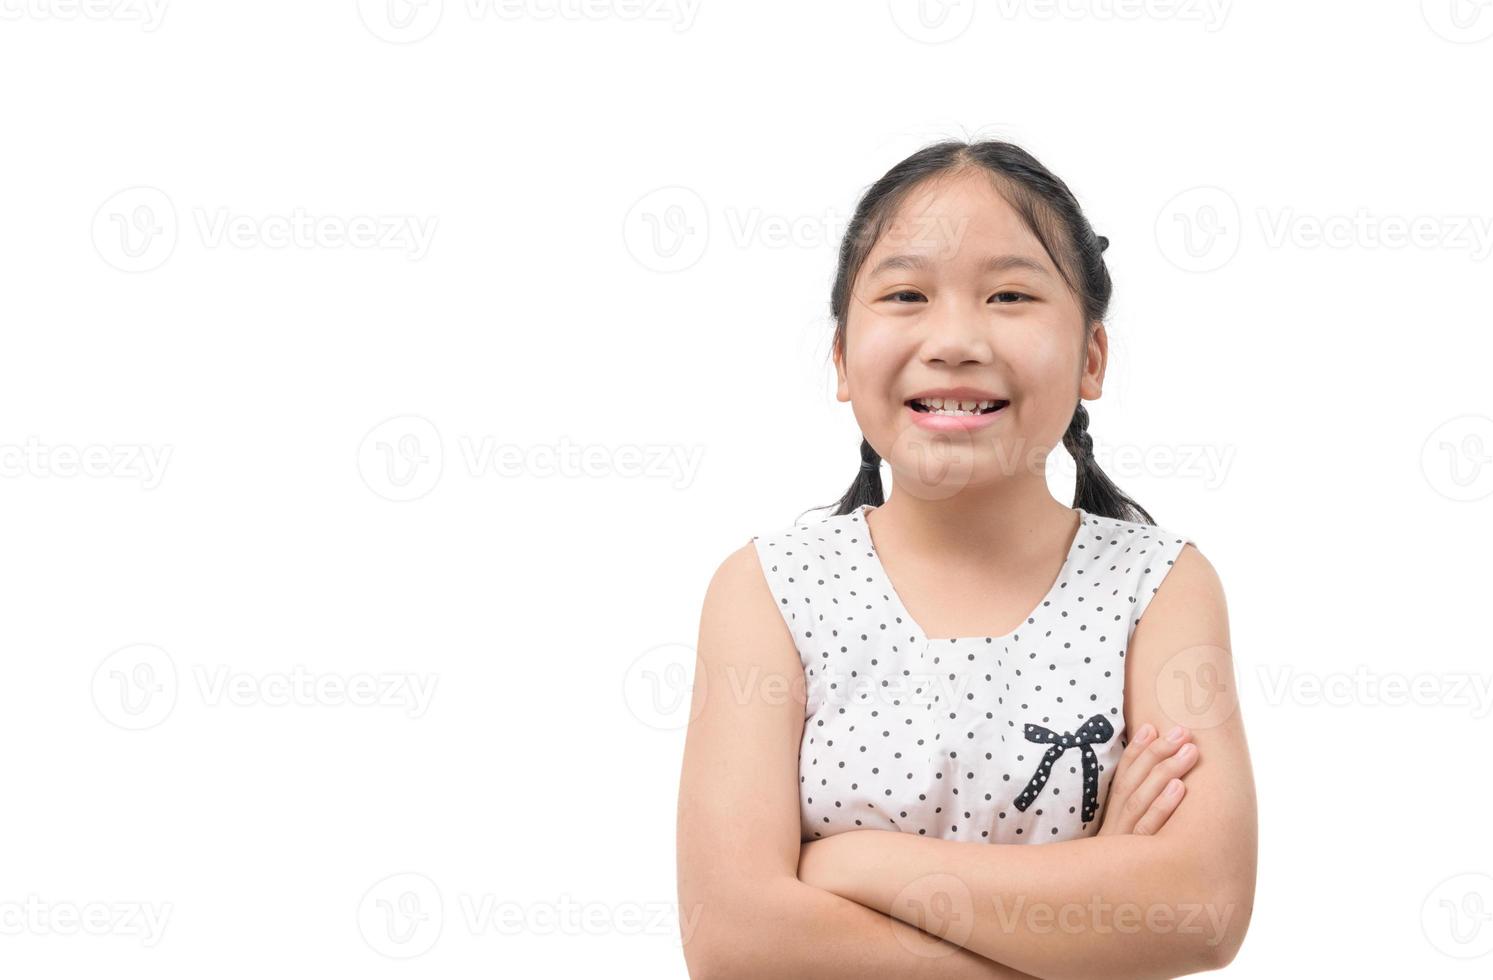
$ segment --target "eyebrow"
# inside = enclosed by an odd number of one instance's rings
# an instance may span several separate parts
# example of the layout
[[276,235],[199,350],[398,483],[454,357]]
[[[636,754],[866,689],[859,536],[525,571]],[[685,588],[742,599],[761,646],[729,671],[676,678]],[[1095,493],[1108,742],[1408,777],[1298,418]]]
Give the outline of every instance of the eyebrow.
[[[1051,278],[1045,266],[1033,259],[1018,255],[1001,255],[988,258],[982,270],[986,272],[1025,271],[1047,278]],[[922,271],[928,267],[929,261],[925,256],[917,254],[897,254],[885,258],[874,267],[869,274],[873,277],[891,269],[906,269]]]

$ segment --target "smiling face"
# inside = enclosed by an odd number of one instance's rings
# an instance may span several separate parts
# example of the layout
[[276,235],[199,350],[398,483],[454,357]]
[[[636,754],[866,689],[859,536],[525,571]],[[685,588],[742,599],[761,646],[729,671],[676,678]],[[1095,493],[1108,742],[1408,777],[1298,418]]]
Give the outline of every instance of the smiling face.
[[849,401],[862,433],[892,468],[896,485],[922,497],[937,498],[1004,480],[1045,480],[1045,459],[1062,438],[1080,398],[1093,399],[1100,395],[1108,344],[1102,324],[1086,339],[1081,304],[1020,214],[1000,195],[988,171],[976,169],[943,176],[911,191],[859,269],[850,297],[843,348],[834,350],[839,401]]

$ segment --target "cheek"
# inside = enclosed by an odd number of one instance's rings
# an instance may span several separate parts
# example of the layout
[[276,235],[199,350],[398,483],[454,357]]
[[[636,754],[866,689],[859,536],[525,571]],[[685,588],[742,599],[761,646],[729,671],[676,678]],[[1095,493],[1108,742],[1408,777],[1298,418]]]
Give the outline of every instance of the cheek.
[[1019,388],[1023,395],[1020,415],[1028,424],[1040,430],[1061,432],[1067,425],[1078,402],[1078,376],[1080,368],[1077,349],[1067,331],[1054,329],[1033,331],[1023,336],[1018,350],[1011,351],[1013,365],[1019,365]]
[[847,349],[846,372],[852,396],[857,399],[882,401],[889,395],[892,383],[909,354],[905,331],[899,332],[873,319],[852,324],[847,333]]

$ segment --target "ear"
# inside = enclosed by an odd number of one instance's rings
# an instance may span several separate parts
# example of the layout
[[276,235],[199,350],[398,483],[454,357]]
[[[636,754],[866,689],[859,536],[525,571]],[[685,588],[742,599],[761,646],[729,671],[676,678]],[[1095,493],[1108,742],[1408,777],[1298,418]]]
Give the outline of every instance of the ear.
[[1085,346],[1085,364],[1080,379],[1079,395],[1082,400],[1097,400],[1102,394],[1102,384],[1107,364],[1107,334],[1102,321],[1096,321],[1094,329]]
[[850,395],[847,374],[845,368],[842,344],[836,344],[832,357],[836,369],[837,379],[836,399],[841,402],[850,402]]

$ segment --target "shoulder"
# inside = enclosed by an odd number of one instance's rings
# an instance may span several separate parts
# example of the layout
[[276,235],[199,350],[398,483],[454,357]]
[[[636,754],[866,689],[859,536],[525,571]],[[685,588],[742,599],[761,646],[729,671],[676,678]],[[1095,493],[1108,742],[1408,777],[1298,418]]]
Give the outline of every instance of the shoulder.
[[1190,622],[1197,628],[1210,632],[1226,625],[1226,600],[1220,575],[1212,562],[1189,540],[1180,547],[1169,572],[1159,585],[1150,607],[1149,621],[1155,626],[1159,620]]
[[718,668],[732,668],[756,664],[784,670],[789,677],[799,664],[788,611],[779,608],[779,598],[757,549],[758,539],[754,538],[725,556],[716,569],[707,587],[701,610],[698,652],[703,664]]
[[1114,549],[1119,553],[1162,554],[1173,557],[1187,544],[1193,540],[1190,536],[1169,527],[1091,513],[1085,511],[1085,526],[1092,541]]
[[1221,578],[1213,563],[1190,541],[1181,545],[1166,575],[1160,581],[1143,617],[1136,622],[1126,658],[1127,724],[1151,721],[1169,728],[1174,722],[1195,730],[1219,726],[1238,706],[1227,608]]
[[715,570],[706,591],[707,604],[711,599],[737,599],[746,597],[760,588],[761,594],[766,594],[767,588],[760,557],[761,538],[755,536],[724,557]]
[[1143,619],[1138,620],[1133,645],[1140,656],[1157,649],[1176,650],[1200,646],[1227,648],[1229,644],[1227,603],[1221,576],[1217,568],[1189,537],[1166,532],[1168,547],[1167,568],[1155,581]]

